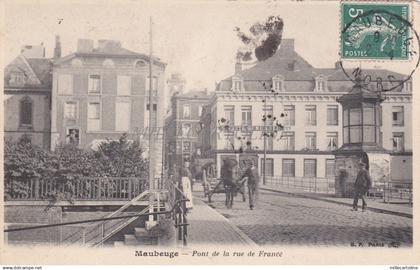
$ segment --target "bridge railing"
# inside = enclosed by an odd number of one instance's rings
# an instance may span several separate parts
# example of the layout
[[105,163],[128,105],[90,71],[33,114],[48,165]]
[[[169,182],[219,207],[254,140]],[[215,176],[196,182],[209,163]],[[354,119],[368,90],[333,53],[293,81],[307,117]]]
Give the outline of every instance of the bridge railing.
[[299,177],[277,176],[266,176],[266,185],[276,186],[281,187],[298,190],[304,192],[322,193],[329,194],[335,194],[335,179],[333,178],[304,177]]
[[148,182],[146,178],[124,177],[84,177],[70,181],[58,181],[55,179],[31,179],[7,182],[5,188],[5,200],[44,200],[52,198],[60,194],[66,199],[79,200],[130,200],[140,194],[147,189]]

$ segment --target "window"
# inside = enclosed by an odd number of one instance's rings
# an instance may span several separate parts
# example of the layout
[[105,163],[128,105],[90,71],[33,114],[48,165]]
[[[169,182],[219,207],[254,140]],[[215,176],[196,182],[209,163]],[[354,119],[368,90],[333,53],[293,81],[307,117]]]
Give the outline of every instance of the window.
[[393,148],[392,150],[396,152],[403,152],[404,150],[404,133],[400,132],[397,132],[392,134],[393,136],[392,141],[393,139]]
[[191,133],[190,135],[191,129],[191,124],[187,123],[186,123],[182,125],[182,137],[190,137]]
[[327,125],[338,125],[338,106],[336,105],[328,105],[327,108]]
[[32,100],[28,97],[24,97],[20,102],[20,125],[23,126],[32,126],[33,109],[33,105]]
[[135,68],[142,68],[146,67],[146,62],[145,62],[141,60],[137,61],[135,64]]
[[263,110],[264,116],[266,116],[266,121],[265,121],[267,126],[271,126],[273,123],[273,106],[271,105],[264,105]]
[[349,126],[350,124],[350,143],[360,143],[362,139],[361,134],[361,129],[362,119],[361,108],[351,108],[350,111]]
[[235,150],[234,139],[234,135],[232,134],[225,133],[224,137],[225,139],[225,144],[224,149],[227,150]]
[[190,118],[191,114],[190,108],[191,108],[189,104],[184,104],[183,107],[183,118]]
[[100,130],[100,107],[101,107],[99,102],[90,102],[88,105],[88,130],[91,131],[96,131]]
[[284,108],[285,113],[284,114],[285,120],[284,122],[286,126],[294,126],[295,124],[295,106],[293,105],[285,105]]
[[88,93],[91,94],[100,94],[101,90],[101,79],[100,75],[94,74],[93,75],[89,75],[88,84]]
[[128,102],[116,102],[116,110],[115,127],[116,131],[123,131],[127,132],[130,130],[131,114],[131,104]]
[[117,95],[120,96],[126,96],[130,95],[131,91],[131,77],[129,76],[123,76],[121,75],[117,77]]
[[188,141],[184,141],[183,144],[183,152],[186,153],[190,153],[191,151],[191,143]]
[[315,126],[316,124],[316,106],[314,105],[309,105],[305,106],[305,124],[308,126]]
[[12,85],[23,86],[25,83],[26,78],[25,77],[24,73],[18,72],[13,72],[15,73],[11,73],[10,76],[9,84]]
[[283,132],[281,142],[280,150],[294,150],[295,148],[295,134],[296,133],[292,132],[287,131],[289,132]]
[[273,90],[276,92],[284,91],[284,78],[282,76],[279,75],[275,76],[272,80],[273,86]]
[[336,150],[338,147],[338,133],[336,132],[328,132],[327,135],[327,149],[331,151],[334,150]]
[[334,178],[335,176],[335,160],[333,159],[326,159],[326,178]]
[[224,112],[225,118],[230,126],[234,126],[235,125],[235,121],[234,106],[229,105],[225,105],[224,108]]
[[323,76],[319,76],[316,78],[315,89],[317,91],[325,91],[327,89],[326,84],[326,78]]
[[392,120],[393,126],[404,126],[404,107],[402,106],[393,106],[392,109]]
[[79,145],[80,141],[80,132],[79,128],[67,128],[66,133],[66,142],[67,144],[71,144],[77,146]]
[[115,67],[115,66],[114,62],[110,59],[106,59],[105,61],[104,59],[103,65],[104,67],[111,68]]
[[241,91],[242,89],[242,81],[239,79],[234,79],[233,82],[233,91]]
[[314,132],[306,132],[305,134],[306,148],[309,149],[316,149],[316,133]]
[[64,95],[72,95],[73,93],[73,76],[69,74],[59,74],[58,77],[58,93]]
[[198,108],[198,117],[201,117],[202,115],[203,109],[202,105],[199,105]]
[[274,176],[274,160],[271,158],[266,158],[265,161],[265,165],[264,163],[264,159],[261,159],[262,166],[261,167],[261,176],[264,173],[263,168],[265,168],[265,175],[268,176]]
[[[157,77],[153,77],[152,84],[152,93],[153,95],[151,96],[157,96],[157,89],[158,79]],[[149,96],[150,90],[150,77],[148,77],[147,76],[145,84],[146,83],[145,87],[146,91],[146,96]]]
[[242,126],[252,126],[252,107],[250,106],[243,106],[241,107],[242,121]]
[[293,159],[283,159],[282,162],[282,176],[287,177],[294,177],[295,175],[295,160]]
[[403,86],[403,87],[402,91],[407,92],[411,92],[412,90],[412,82],[410,81],[406,81]]
[[70,120],[76,120],[77,118],[77,103],[72,101],[68,102],[66,102],[64,106],[64,118]]
[[316,172],[317,172],[316,168],[317,164],[316,159],[304,159],[304,177],[316,177]]

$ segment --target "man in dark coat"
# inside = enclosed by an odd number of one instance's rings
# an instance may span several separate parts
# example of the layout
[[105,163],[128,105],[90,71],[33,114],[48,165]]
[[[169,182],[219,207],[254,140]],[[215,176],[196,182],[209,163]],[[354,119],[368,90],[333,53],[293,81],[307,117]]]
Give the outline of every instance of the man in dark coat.
[[223,164],[221,168],[221,179],[223,183],[225,189],[226,197],[226,204],[227,208],[232,208],[233,202],[233,193],[235,188],[235,184],[233,178],[233,166],[235,165],[231,164],[228,160],[223,160]]
[[357,175],[354,187],[354,198],[352,211],[357,211],[358,206],[358,202],[359,196],[362,200],[362,211],[366,211],[367,204],[365,199],[365,195],[371,186],[371,178],[369,173],[366,168],[366,164],[362,162],[360,164],[360,169]]
[[250,210],[254,210],[253,209],[255,205],[258,193],[259,176],[258,171],[258,170],[254,164],[253,159],[252,161],[251,159],[249,168],[246,170],[241,178],[242,179],[246,177],[247,177],[247,181],[249,197],[249,202]]

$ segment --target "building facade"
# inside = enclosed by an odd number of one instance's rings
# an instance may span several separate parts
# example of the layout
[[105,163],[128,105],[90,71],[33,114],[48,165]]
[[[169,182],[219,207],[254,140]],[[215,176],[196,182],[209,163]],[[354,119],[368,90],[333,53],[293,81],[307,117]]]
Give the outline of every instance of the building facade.
[[[314,68],[294,50],[294,40],[285,39],[274,56],[244,71],[237,67],[234,75],[220,82],[217,86],[207,117],[211,119],[210,124],[205,127],[210,129],[210,139],[208,143],[206,154],[216,159],[219,168],[223,159],[231,157],[236,158],[243,152],[258,154],[259,159],[258,166],[262,173],[264,148],[266,153],[265,176],[334,178],[334,151],[343,144],[343,125],[342,108],[336,100],[352,88],[353,84],[346,76],[339,65],[330,69]],[[412,179],[412,128],[411,124],[412,98],[411,80],[392,91],[386,92],[380,116],[380,144],[391,154],[392,170],[392,179]],[[405,76],[386,70],[365,70],[372,78],[393,76],[396,80]],[[385,88],[395,82],[385,81],[382,82]]]
[[21,54],[5,67],[4,74],[4,126],[5,138],[19,139],[24,135],[31,140],[32,144],[40,146],[46,149],[50,148],[50,107],[51,109],[52,60],[45,58],[45,50],[44,46],[31,46],[27,45],[22,47]]
[[209,104],[211,97],[210,93],[206,90],[203,91],[193,91],[183,94],[175,94],[171,99],[171,110],[172,114],[166,119],[165,130],[165,134],[166,138],[165,143],[165,157],[167,157],[167,167],[172,168],[174,164],[181,166],[184,161],[192,161],[197,157],[202,157],[202,144],[200,134],[202,127],[200,120],[203,112],[203,107]]
[[[107,40],[99,40],[96,49],[93,45],[93,40],[79,39],[77,51],[54,61],[52,93],[51,149],[60,143],[72,143],[78,146],[95,148],[106,139],[117,139],[123,134],[127,134],[129,139],[134,140],[139,139],[148,150],[149,112],[153,111],[153,127],[162,127],[164,111],[163,103],[165,82],[164,75],[166,64],[157,59],[153,60],[153,78],[150,78],[149,67],[149,56],[124,49],[119,41]],[[161,164],[162,152],[162,137],[155,136],[153,147],[156,158],[156,164]],[[149,97],[152,93],[153,103],[149,105]],[[152,89],[150,92],[150,80],[152,80]]]

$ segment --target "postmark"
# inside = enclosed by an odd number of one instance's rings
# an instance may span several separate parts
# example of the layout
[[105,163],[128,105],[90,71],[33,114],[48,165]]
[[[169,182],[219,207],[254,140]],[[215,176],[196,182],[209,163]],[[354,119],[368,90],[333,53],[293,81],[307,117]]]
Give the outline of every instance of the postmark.
[[410,42],[412,38],[410,34],[410,4],[394,4],[396,3],[378,4],[350,2],[349,3],[343,2],[341,8],[341,28],[342,26],[340,45],[341,58],[344,59],[401,60],[408,60],[412,54],[410,50]]

